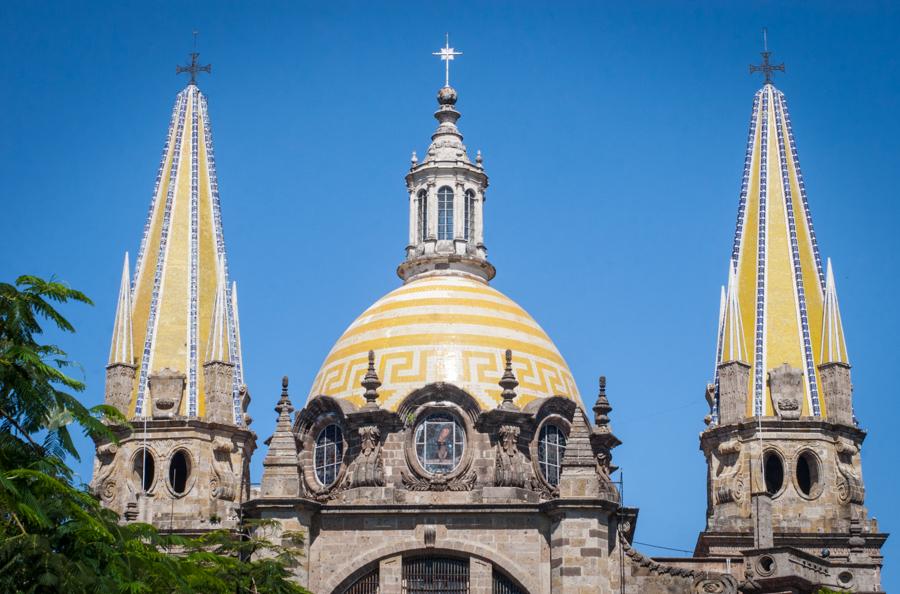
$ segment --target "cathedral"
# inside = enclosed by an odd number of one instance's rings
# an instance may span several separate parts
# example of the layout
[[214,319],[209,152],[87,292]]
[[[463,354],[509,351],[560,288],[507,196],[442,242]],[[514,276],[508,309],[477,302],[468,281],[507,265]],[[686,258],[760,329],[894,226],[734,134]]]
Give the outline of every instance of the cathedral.
[[264,441],[262,483],[250,483],[249,463],[257,447],[243,375],[237,288],[229,273],[209,108],[196,76],[211,69],[192,55],[189,84],[177,94],[133,271],[126,253],[106,375],[105,401],[131,421],[128,426],[109,421],[119,441],[97,443],[92,490],[124,522],[147,522],[163,531],[193,535],[216,529],[237,529],[247,517],[274,521],[266,536],[276,541],[295,531],[303,532],[302,559],[293,570],[297,582],[316,594],[421,594],[754,593],[881,592],[882,547],[887,537],[867,511],[859,451],[866,434],[854,414],[850,368],[832,267],[819,251],[786,98],[773,84],[769,51],[762,54],[763,85],[753,96],[734,238],[719,313],[715,375],[696,380],[710,407],[699,442],[707,467],[707,520],[691,557],[650,557],[632,545],[639,509],[624,506],[613,479],[615,436],[605,378],[600,376],[596,394],[581,395],[562,354],[529,312],[490,285],[496,271],[487,256],[484,207],[490,182],[480,152],[472,158],[459,128],[458,91],[449,85],[449,62],[460,54],[447,44],[437,53],[447,66],[445,84],[437,91],[436,128],[421,159],[414,153],[405,177],[409,224],[397,288],[374,301],[338,338],[308,389],[283,379],[274,433]]

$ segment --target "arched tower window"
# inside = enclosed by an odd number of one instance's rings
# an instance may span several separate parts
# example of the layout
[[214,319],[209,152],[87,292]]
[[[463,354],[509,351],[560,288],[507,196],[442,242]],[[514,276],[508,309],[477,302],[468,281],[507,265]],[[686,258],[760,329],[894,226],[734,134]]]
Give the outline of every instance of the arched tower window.
[[554,486],[558,485],[561,472],[561,464],[566,445],[566,438],[564,433],[555,425],[547,423],[543,426],[539,434],[538,451],[538,462],[541,473],[544,478],[550,485]]
[[448,186],[442,186],[438,191],[438,240],[448,240],[453,239],[453,231],[454,223],[453,219],[454,201],[454,191]]
[[474,226],[475,194],[472,190],[467,190],[465,194],[465,238],[467,241],[471,241],[475,239]]
[[418,236],[420,241],[423,242],[427,239],[428,232],[427,225],[427,191],[423,189],[418,192],[417,205],[417,222]]
[[316,478],[323,486],[330,486],[337,478],[343,459],[344,443],[341,429],[335,424],[330,424],[320,431],[316,439],[314,455],[314,463]]

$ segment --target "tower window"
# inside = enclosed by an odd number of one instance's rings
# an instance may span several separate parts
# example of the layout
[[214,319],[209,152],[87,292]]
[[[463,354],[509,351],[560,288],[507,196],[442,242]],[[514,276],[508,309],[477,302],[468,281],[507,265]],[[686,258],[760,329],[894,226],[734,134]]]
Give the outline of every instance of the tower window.
[[427,221],[427,193],[425,189],[418,191],[417,206],[417,224],[419,240],[423,243],[427,238],[428,234]]
[[454,191],[448,186],[442,186],[438,191],[438,240],[445,240],[453,239],[453,231],[454,223],[453,219],[454,203]]
[[172,491],[177,495],[181,495],[185,493],[187,489],[187,485],[191,470],[190,465],[190,461],[187,454],[184,450],[178,450],[171,458],[169,470],[169,481]]
[[337,478],[342,463],[344,446],[341,428],[334,424],[330,424],[321,430],[316,440],[314,455],[314,463],[316,478],[322,486],[329,486],[334,483]]
[[133,462],[133,473],[132,477],[135,485],[140,485],[143,492],[149,491],[153,484],[155,476],[155,463],[153,455],[146,448],[142,448],[136,452]]
[[465,194],[465,239],[468,241],[474,240],[475,235],[474,228],[475,193],[471,190],[467,190]]
[[796,473],[797,487],[802,494],[808,497],[813,497],[817,496],[819,481],[819,466],[817,458],[809,451],[805,451],[797,458],[796,465]]
[[457,420],[446,414],[435,414],[427,416],[417,427],[415,433],[415,446],[417,459],[421,465],[427,472],[437,474],[448,473],[454,470],[460,463],[465,447],[465,433],[463,428]]
[[561,471],[561,462],[565,451],[566,443],[566,438],[564,433],[556,425],[550,424],[545,424],[540,431],[538,445],[538,463],[541,474],[548,483],[553,486],[558,485]]
[[766,491],[770,496],[774,496],[781,491],[784,480],[784,467],[780,456],[773,451],[769,451],[764,454],[763,462]]

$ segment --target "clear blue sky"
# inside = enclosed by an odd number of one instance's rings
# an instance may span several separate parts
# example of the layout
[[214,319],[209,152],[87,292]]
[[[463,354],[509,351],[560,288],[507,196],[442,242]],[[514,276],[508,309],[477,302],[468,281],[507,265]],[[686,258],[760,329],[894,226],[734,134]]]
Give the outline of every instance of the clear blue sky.
[[[199,29],[201,58],[213,62],[213,74],[200,82],[210,101],[231,270],[239,284],[245,364],[259,444],[271,433],[281,375],[291,376],[294,403],[301,406],[316,371],[333,342],[360,311],[399,283],[394,273],[406,243],[407,209],[403,180],[412,150],[424,151],[435,123],[431,116],[444,72],[432,53],[450,30],[452,44],[464,52],[453,71],[467,146],[483,151],[491,185],[486,216],[486,239],[499,274],[494,285],[525,306],[544,327],[569,362],[589,407],[595,396],[596,375],[608,374],[613,427],[625,444],[614,453],[625,474],[625,503],[641,507],[637,540],[690,550],[704,523],[706,467],[696,440],[707,410],[702,391],[712,372],[716,314],[730,248],[752,95],[761,83],[746,71],[758,59],[761,27],[768,26],[770,47],[788,70],[776,79],[789,101],[820,245],[834,262],[853,371],[856,411],[869,435],[863,453],[868,506],[886,532],[900,528],[896,383],[898,316],[898,162],[900,151],[900,81],[897,65],[900,8],[886,3],[541,3],[502,2],[288,3],[51,3],[30,1],[0,5],[0,174],[2,194],[0,277],[6,281],[21,273],[56,275],[93,297],[96,306],[65,308],[80,332],[62,343],[84,367],[88,403],[100,402],[123,251],[136,253],[174,96],[186,82],[173,74],[191,48],[191,29]],[[900,533],[888,541],[885,588],[900,588]],[[92,447],[82,439],[83,460],[75,465],[85,482],[90,478]],[[263,449],[254,460],[253,479],[260,480]]]

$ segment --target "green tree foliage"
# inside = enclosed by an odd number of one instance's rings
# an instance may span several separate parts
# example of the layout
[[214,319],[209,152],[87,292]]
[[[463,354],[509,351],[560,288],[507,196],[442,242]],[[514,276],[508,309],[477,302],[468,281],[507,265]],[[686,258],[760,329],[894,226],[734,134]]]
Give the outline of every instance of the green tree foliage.
[[121,592],[134,593],[302,593],[306,591],[290,581],[290,568],[297,563],[299,535],[284,534],[287,545],[275,545],[257,535],[269,533],[276,526],[266,522],[248,523],[239,534],[221,530],[193,539],[161,534],[147,524],[120,524],[116,514],[106,509],[82,486],[73,485],[73,473],[66,463],[66,456],[78,457],[69,429],[81,429],[87,436],[115,439],[102,420],[103,416],[124,423],[120,413],[109,406],[84,407],[73,394],[84,390],[84,384],[65,373],[74,365],[60,347],[39,343],[46,322],[65,332],[74,332],[74,328],[55,308],[70,301],[91,304],[87,296],[57,281],[22,275],[12,284],[0,283],[0,592],[70,593]]

